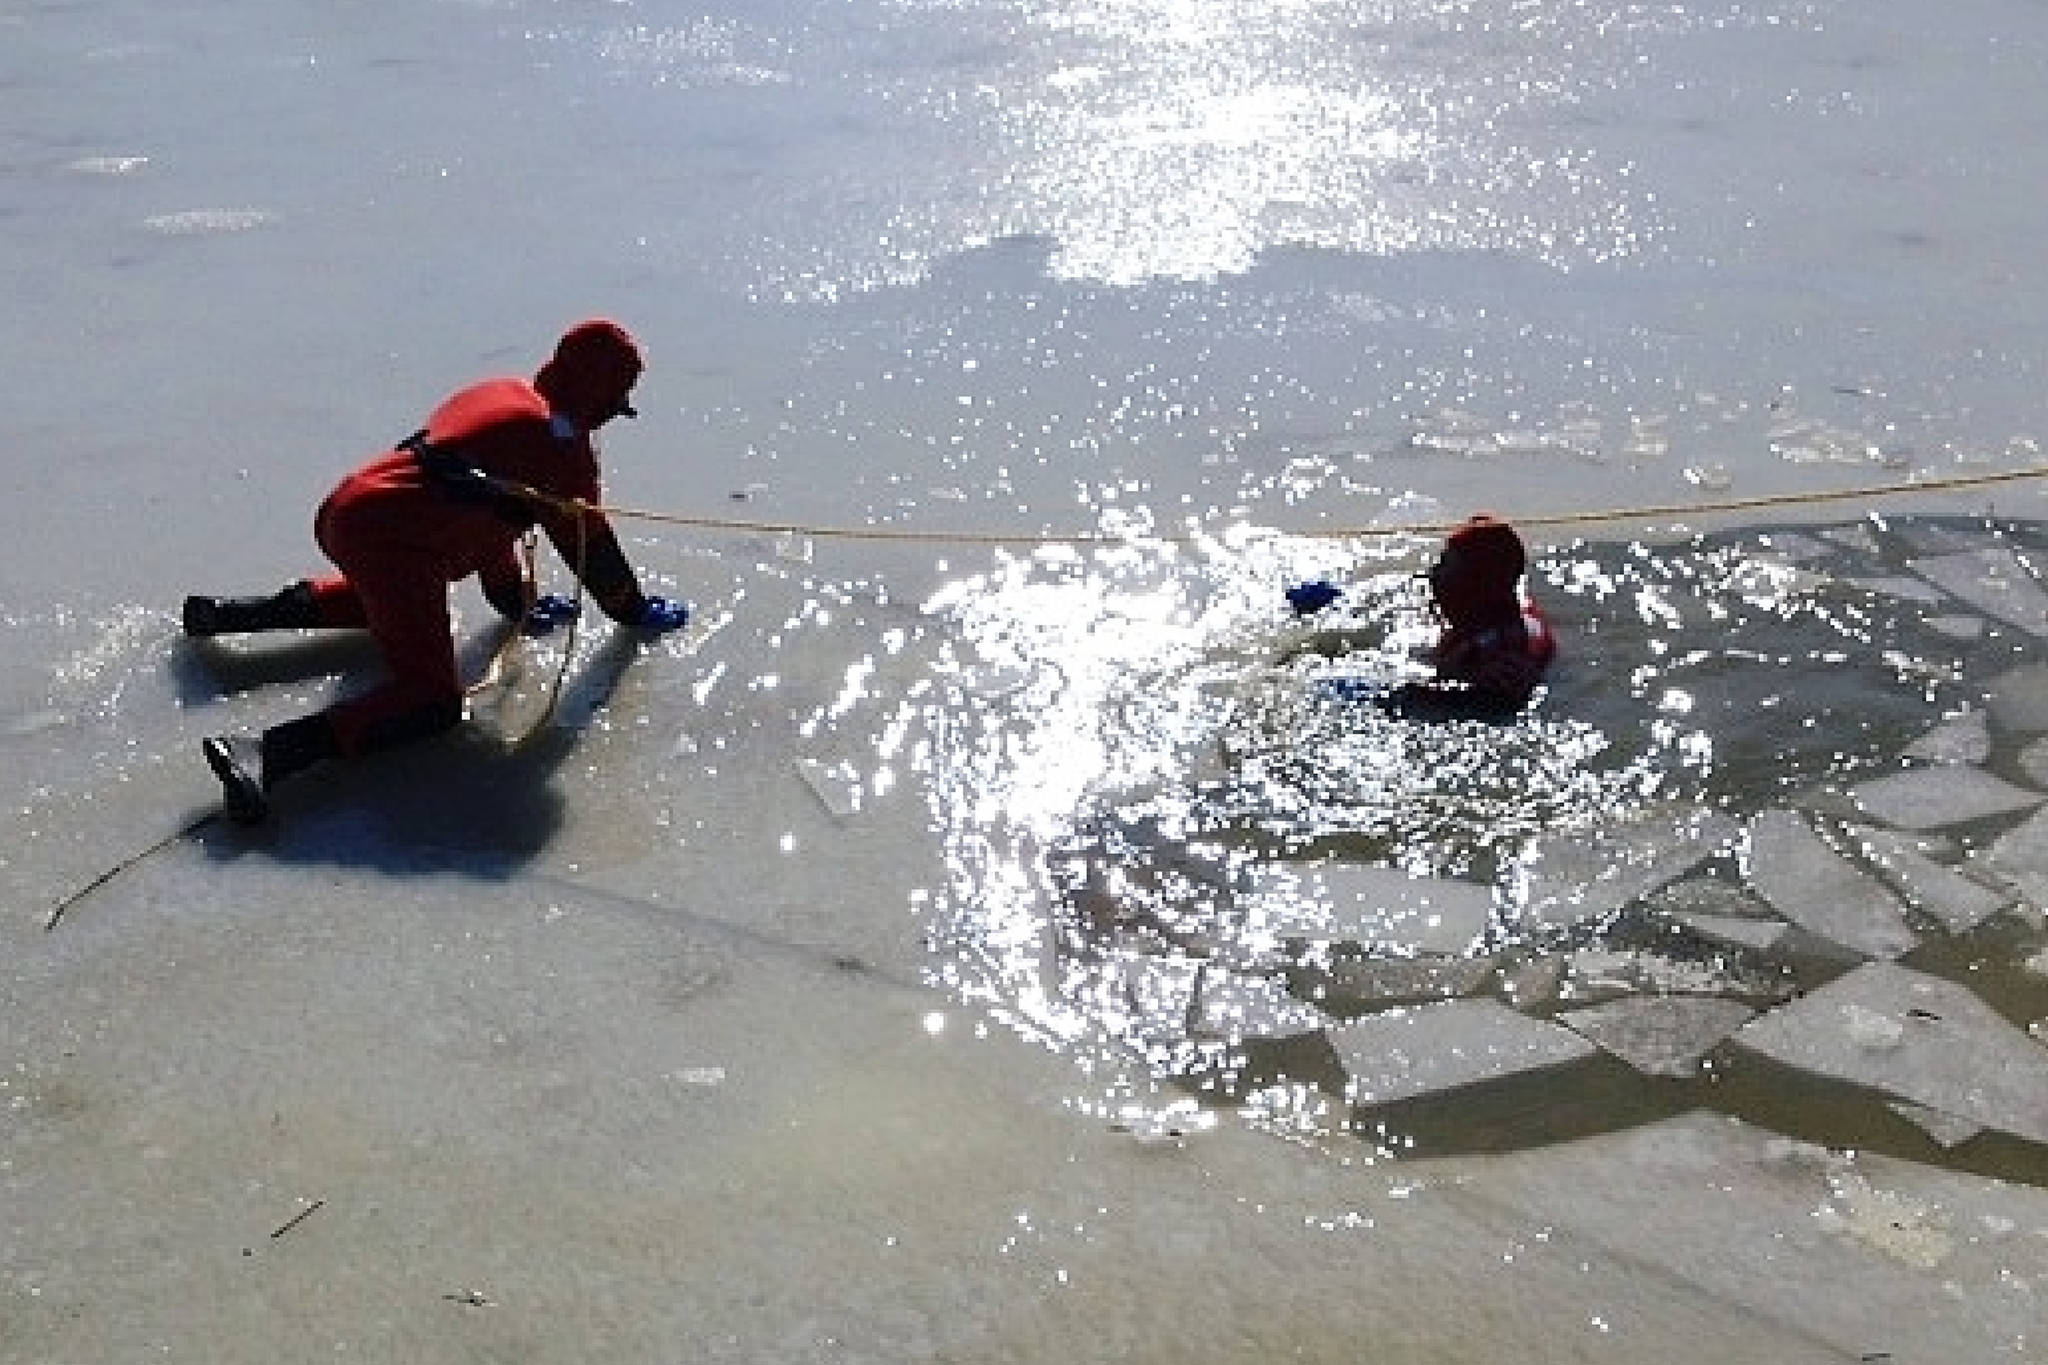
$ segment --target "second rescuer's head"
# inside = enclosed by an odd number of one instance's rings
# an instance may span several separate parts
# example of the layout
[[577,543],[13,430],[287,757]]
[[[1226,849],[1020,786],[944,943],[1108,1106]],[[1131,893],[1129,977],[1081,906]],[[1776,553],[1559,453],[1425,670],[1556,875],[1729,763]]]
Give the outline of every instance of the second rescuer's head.
[[535,376],[535,386],[557,412],[565,414],[587,430],[595,430],[614,417],[637,415],[628,398],[645,365],[638,345],[621,325],[606,319],[591,319],[572,326],[559,340],[552,356]]

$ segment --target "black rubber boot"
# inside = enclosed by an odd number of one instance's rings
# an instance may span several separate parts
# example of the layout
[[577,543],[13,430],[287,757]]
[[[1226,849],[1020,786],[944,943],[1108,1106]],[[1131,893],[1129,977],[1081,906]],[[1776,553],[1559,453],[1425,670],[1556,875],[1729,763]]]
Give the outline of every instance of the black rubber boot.
[[302,580],[289,585],[270,596],[258,598],[219,598],[195,595],[185,598],[180,619],[186,636],[204,638],[224,634],[318,627],[319,623],[310,583]]
[[202,740],[202,754],[222,785],[225,813],[237,824],[256,825],[269,815],[268,793],[286,779],[338,753],[332,726],[324,714],[317,714],[267,729],[253,748],[246,739],[213,736]]
[[338,746],[332,726],[325,714],[319,713],[273,727],[264,732],[260,742],[261,786],[266,793],[287,778],[337,754]]
[[208,737],[202,741],[202,752],[209,766],[222,784],[225,811],[229,819],[240,825],[256,825],[268,816],[268,803],[262,786],[250,770],[250,756],[244,751],[247,742],[225,737]]

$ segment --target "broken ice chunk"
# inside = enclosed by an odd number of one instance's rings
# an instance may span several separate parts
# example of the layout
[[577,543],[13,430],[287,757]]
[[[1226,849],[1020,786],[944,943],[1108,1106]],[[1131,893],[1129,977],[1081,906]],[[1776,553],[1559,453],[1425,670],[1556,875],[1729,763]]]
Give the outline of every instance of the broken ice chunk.
[[1684,1077],[1696,1074],[1699,1059],[1753,1016],[1749,1007],[1736,1002],[1711,998],[1667,996],[1628,999],[1562,1014],[1559,1020],[1584,1037],[1647,1075]]
[[1974,767],[1947,765],[1892,773],[1855,786],[1850,793],[1859,808],[1883,822],[1910,830],[1936,828],[2018,811],[2041,804],[2044,795],[2023,789]]
[[1891,882],[1914,905],[1940,921],[1951,934],[1970,931],[2012,903],[2013,895],[1997,892],[1922,854],[1913,836],[1882,829],[1860,827],[1853,831],[1862,847]]
[[1968,1119],[1936,1109],[1903,1101],[1890,1101],[1888,1107],[1923,1130],[1944,1149],[1955,1148],[1985,1130],[1983,1125]]
[[1703,938],[1722,944],[1764,951],[1776,945],[1791,927],[1765,904],[1744,890],[1705,877],[1674,884],[1658,894],[1650,903],[1656,911]]
[[1753,888],[1788,918],[1812,934],[1871,957],[1891,958],[1910,950],[1916,941],[1899,904],[1875,879],[1857,870],[1832,850],[1799,815],[1785,809],[1761,813],[1750,825],[1749,870]]
[[1205,966],[1197,982],[1191,1032],[1195,1037],[1222,1039],[1233,1044],[1249,1039],[1278,1039],[1302,1037],[1320,1031],[1329,1019],[1316,1007],[1291,995],[1282,983],[1264,976],[1247,976],[1210,966]]
[[1784,1064],[1863,1086],[2039,1143],[2048,1143],[2048,1052],[1960,985],[1890,963],[1867,963],[1812,993],[1752,1021],[1735,1035],[1736,1043]]
[[862,806],[863,785],[860,776],[850,763],[843,761],[832,763],[810,758],[796,760],[797,770],[819,801],[835,818],[844,819],[856,814]]
[[1907,746],[1903,757],[1939,764],[1981,764],[1988,758],[1991,748],[1991,738],[1986,714],[1980,711],[1970,711],[1947,719]]
[[2048,905],[2048,811],[2038,811],[2025,821],[2001,835],[1986,849],[1977,861],[1986,870],[2035,906]]
[[1985,630],[1985,623],[1981,617],[1965,615],[1946,614],[1924,617],[1922,624],[1937,633],[1951,639],[1967,641],[1979,639]]
[[2044,592],[2012,550],[1998,546],[1913,560],[1908,563],[1913,570],[1981,612],[2038,635],[2048,634],[2048,592]]
[[1735,821],[1719,813],[1679,807],[1652,810],[1630,821],[1587,833],[1545,835],[1523,866],[1527,876],[1526,920],[1536,924],[1561,925],[1610,913],[1674,880],[1721,850],[1739,832]]
[[1904,576],[1849,578],[1843,580],[1847,585],[1875,594],[1931,605],[1942,603],[1947,600],[1944,594],[1920,578]]
[[1448,1091],[1468,1085],[1565,1064],[1594,1054],[1594,1046],[1567,1029],[1529,1018],[1492,1000],[1455,1000],[1369,1015],[1332,1031],[1329,1037],[1347,1072],[1347,1097],[1356,1105],[1371,1106]]
[[1690,931],[1712,942],[1759,951],[1769,951],[1784,937],[1789,927],[1784,921],[1773,918],[1764,919],[1687,911],[1677,913],[1672,917]]
[[2004,730],[2025,733],[2048,732],[2048,664],[2023,664],[2002,673],[1990,680],[1986,688],[1987,704],[1993,717]]
[[1283,934],[1386,946],[1411,952],[1457,954],[1469,949],[1486,928],[1492,910],[1493,892],[1490,886],[1445,879],[1412,876],[1394,868],[1335,862],[1306,867],[1277,866],[1254,869],[1250,898],[1266,911],[1268,925]]
[[1334,996],[1378,1005],[1454,998],[1474,992],[1492,970],[1492,959],[1433,955],[1407,957],[1343,955],[1336,956],[1329,967],[1327,991]]
[[1753,973],[1747,973],[1713,962],[1692,962],[1643,951],[1583,950],[1566,955],[1566,978],[1560,990],[1564,998],[1577,1001],[1603,1000],[1622,995],[1741,995],[1781,998],[1787,988],[1782,983]]
[[2048,787],[2048,739],[2041,739],[2026,745],[2018,754],[2018,764],[2028,780],[2037,786]]

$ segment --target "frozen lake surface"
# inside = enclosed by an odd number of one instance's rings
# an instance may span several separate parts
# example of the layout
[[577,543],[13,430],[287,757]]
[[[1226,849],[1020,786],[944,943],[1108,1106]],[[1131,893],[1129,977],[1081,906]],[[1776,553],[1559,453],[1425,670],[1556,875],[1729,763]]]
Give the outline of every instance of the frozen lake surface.
[[[953,0],[142,4],[0,4],[0,266],[5,276],[0,712],[0,1360],[127,1359],[1083,1360],[2022,1361],[2048,1359],[2048,945],[2047,481],[1726,512],[1710,504],[2025,470],[2042,460],[2047,33],[2038,4]],[[471,377],[532,368],[563,324],[592,312],[621,317],[649,349],[640,420],[605,432],[611,500],[695,521],[620,520],[647,583],[696,605],[689,632],[642,645],[600,626],[515,651],[456,737],[309,778],[256,835],[218,825],[198,737],[272,724],[359,684],[376,666],[364,642],[303,636],[197,646],[175,635],[184,592],[264,590],[319,567],[308,522],[326,488]],[[1563,658],[1533,711],[1501,727],[1397,724],[1363,699],[1414,673],[1431,524],[1484,507],[1523,519]],[[1280,589],[1311,575],[1347,585],[1328,619],[1293,621]],[[463,657],[480,676],[499,641],[464,587]]]

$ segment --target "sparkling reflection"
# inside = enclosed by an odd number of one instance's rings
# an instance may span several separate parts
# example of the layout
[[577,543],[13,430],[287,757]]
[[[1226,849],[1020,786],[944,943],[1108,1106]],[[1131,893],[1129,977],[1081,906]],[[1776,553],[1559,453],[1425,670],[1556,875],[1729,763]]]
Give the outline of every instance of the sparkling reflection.
[[[1424,1031],[1471,1028],[1479,1045],[1527,1047],[1544,1062],[1594,1052],[1551,1021],[1601,1003],[1705,1000],[1645,1023],[1634,1015],[1572,1018],[1592,1038],[1656,1028],[1656,1046],[1641,1054],[1696,1088],[1727,1082],[1727,1067],[1659,1050],[1685,1029],[1716,1029],[1703,1045],[1841,972],[1839,951],[1787,937],[1747,884],[1746,829],[1757,819],[1807,861],[1870,856],[1854,794],[2012,652],[1977,652],[1921,622],[1944,604],[1872,589],[1952,541],[1979,546],[2007,534],[1997,528],[1856,527],[1802,542],[1747,532],[1663,544],[1569,545],[1542,554],[1534,571],[1564,642],[1564,663],[1530,711],[1508,724],[1395,720],[1372,703],[1423,668],[1413,656],[1432,631],[1415,571],[1434,547],[1393,537],[1352,546],[1344,612],[1303,625],[1279,606],[1279,587],[1332,561],[1330,547],[1261,536],[1010,559],[928,604],[958,642],[926,711],[934,738],[925,761],[950,883],[928,905],[949,986],[1069,1052],[1093,1074],[1166,1076],[1283,1133],[1356,1131],[1386,1152],[1423,1142],[1518,1145],[1648,1116],[1641,1092],[1605,1105],[1432,1119],[1434,1098],[1415,1100],[1398,1123],[1360,1111],[1358,1065],[1341,1053],[1346,1022],[1395,1019],[1404,1008],[1459,1003]],[[1493,1019],[1549,1032],[1502,1045]],[[1760,1111],[1794,1103],[1774,1093],[1741,1102]]]

